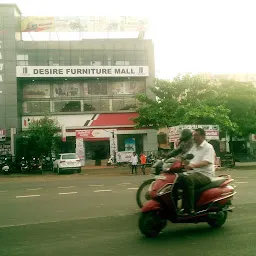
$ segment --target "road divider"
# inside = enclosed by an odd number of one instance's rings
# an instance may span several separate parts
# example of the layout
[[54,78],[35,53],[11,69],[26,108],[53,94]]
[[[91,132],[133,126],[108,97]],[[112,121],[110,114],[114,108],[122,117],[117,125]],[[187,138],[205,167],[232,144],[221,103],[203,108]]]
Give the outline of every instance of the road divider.
[[36,197],[40,197],[40,195],[24,195],[22,196],[16,196],[16,198],[25,198]]

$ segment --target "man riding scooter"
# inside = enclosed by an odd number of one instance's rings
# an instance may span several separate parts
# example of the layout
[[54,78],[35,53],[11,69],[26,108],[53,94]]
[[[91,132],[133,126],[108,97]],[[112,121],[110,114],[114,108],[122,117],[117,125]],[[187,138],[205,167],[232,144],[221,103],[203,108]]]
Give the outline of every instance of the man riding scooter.
[[191,215],[195,214],[195,190],[207,185],[211,182],[211,178],[215,176],[215,169],[214,165],[215,159],[215,152],[213,146],[205,140],[205,131],[201,128],[197,128],[194,133],[194,139],[195,143],[189,152],[195,156],[185,168],[187,171],[186,173],[179,175],[179,185],[183,191],[183,198],[184,212],[180,215]]

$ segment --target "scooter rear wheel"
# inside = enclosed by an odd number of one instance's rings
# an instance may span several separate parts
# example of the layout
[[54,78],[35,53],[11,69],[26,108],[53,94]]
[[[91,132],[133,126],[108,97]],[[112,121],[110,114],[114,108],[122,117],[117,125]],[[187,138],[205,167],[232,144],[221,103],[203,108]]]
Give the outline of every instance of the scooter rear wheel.
[[157,212],[153,211],[151,212],[149,212],[141,213],[139,220],[139,228],[142,234],[149,238],[153,238],[156,237],[167,224],[167,220],[162,219],[158,216]]
[[214,228],[218,228],[222,226],[226,222],[227,216],[227,211],[221,211],[217,212],[216,216],[212,218],[209,218],[208,222],[207,222],[210,226]]

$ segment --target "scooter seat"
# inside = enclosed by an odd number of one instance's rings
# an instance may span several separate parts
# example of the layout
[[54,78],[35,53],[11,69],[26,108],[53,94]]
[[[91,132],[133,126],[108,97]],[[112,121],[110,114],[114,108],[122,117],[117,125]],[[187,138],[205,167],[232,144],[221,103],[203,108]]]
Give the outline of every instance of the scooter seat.
[[201,188],[197,190],[198,193],[202,193],[204,191],[209,189],[218,187],[228,179],[221,177],[213,177],[215,178],[211,178],[212,182]]

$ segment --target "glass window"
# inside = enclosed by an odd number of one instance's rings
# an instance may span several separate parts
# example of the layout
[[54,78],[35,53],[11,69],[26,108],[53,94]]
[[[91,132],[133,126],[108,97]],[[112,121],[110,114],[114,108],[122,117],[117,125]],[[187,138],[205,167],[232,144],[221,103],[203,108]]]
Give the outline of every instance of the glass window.
[[96,61],[91,61],[90,64],[92,66],[102,66],[102,61],[98,61],[94,60]]
[[112,99],[112,107],[113,111],[117,111],[122,109],[124,107],[124,103],[123,98],[114,98],[116,99]]
[[23,98],[25,99],[42,98],[50,98],[50,84],[44,83],[28,83],[30,84],[25,84],[23,87]]
[[108,86],[106,82],[102,83],[104,82],[90,82],[90,84],[88,84],[88,94],[93,95],[107,95],[108,93],[107,86]]
[[53,84],[53,95],[55,98],[66,97],[80,97],[81,95],[80,83],[76,82],[66,81],[68,82],[61,83],[57,83]]
[[92,99],[92,106],[96,111],[100,111],[101,109],[101,103],[100,99],[96,98],[97,99]]
[[75,154],[64,154],[66,155],[62,155],[62,159],[66,159],[64,160],[71,159],[78,159],[77,155]]
[[84,102],[84,106],[83,104],[84,108],[84,112],[89,111],[95,111],[96,109],[96,108],[92,106],[92,99],[85,99]]
[[103,111],[109,111],[110,109],[109,99],[107,97],[106,99],[102,98],[100,100],[100,110]]
[[115,66],[129,66],[130,65],[129,61],[115,61]]
[[135,110],[136,108],[136,102],[135,98],[130,98],[124,97],[124,105],[122,109],[120,110]]
[[23,103],[23,113],[46,113],[50,112],[50,102],[48,101],[28,101]]
[[57,101],[59,102],[54,102],[54,112],[80,112],[81,110],[81,102],[79,101]]

